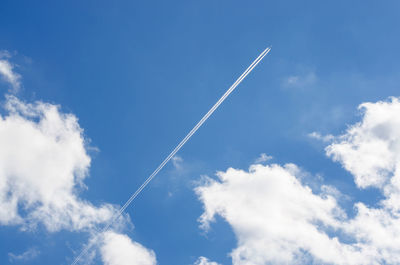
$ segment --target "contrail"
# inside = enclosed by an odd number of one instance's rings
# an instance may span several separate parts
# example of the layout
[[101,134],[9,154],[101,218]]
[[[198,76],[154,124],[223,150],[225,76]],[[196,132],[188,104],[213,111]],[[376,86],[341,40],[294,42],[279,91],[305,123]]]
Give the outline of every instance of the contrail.
[[97,237],[107,231],[110,227],[122,214],[125,210],[149,183],[159,172],[183,146],[196,132],[213,113],[233,91],[266,55],[270,52],[271,48],[269,46],[261,53],[243,73],[213,106],[184,138],[163,161],[154,171],[143,183],[131,196],[127,201],[120,209],[112,218],[104,228],[94,237],[75,259],[71,265],[75,265],[90,249],[94,243],[90,243],[92,242],[96,242]]

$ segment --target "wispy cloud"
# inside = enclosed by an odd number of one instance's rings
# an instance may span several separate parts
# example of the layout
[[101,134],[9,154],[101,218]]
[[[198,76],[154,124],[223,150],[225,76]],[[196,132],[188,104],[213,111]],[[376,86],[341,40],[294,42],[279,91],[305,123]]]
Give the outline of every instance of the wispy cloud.
[[21,85],[21,75],[20,75],[14,71],[14,69],[15,65],[13,64],[8,60],[11,56],[9,52],[7,51],[0,51],[0,76],[3,81],[11,85],[12,88],[14,92],[18,91]]
[[285,88],[304,88],[312,85],[316,83],[317,81],[317,76],[314,71],[307,71],[309,72],[293,75],[291,75],[284,78],[282,82],[282,86]]
[[219,263],[211,261],[205,257],[201,256],[202,257],[199,257],[193,265],[220,265]]
[[40,253],[36,248],[30,248],[21,254],[8,253],[10,263],[11,262],[18,261],[18,262],[23,261],[28,261],[33,259],[37,257]]
[[264,153],[261,153],[259,157],[255,160],[255,163],[263,163],[268,161],[272,159],[273,159],[273,157],[268,155]]
[[172,163],[175,169],[179,171],[183,169],[183,164],[182,166],[183,160],[183,158],[177,155],[175,155],[172,159]]
[[334,138],[334,136],[330,134],[326,135],[322,135],[318,132],[313,132],[308,134],[309,137],[315,139],[325,142],[331,142]]

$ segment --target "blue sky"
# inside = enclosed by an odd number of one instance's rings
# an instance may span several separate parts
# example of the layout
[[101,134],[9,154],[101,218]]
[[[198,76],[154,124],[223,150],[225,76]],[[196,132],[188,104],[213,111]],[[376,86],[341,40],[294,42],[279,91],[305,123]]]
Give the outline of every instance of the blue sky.
[[[81,167],[89,169],[80,187],[75,172],[71,175],[75,182],[71,195],[97,209],[103,205],[121,206],[136,189],[263,49],[272,45],[272,50],[179,153],[178,165],[169,164],[126,211],[130,218],[126,217],[117,232],[120,239],[136,242],[154,254],[158,264],[202,264],[199,257],[204,257],[219,264],[276,264],[288,262],[283,259],[290,252],[295,256],[289,263],[336,263],[317,256],[309,243],[297,241],[297,236],[285,240],[293,242],[306,253],[279,251],[273,256],[263,256],[262,252],[274,252],[268,248],[252,249],[254,256],[260,255],[260,261],[232,259],[231,253],[241,244],[248,249],[248,236],[235,221],[242,217],[223,216],[233,204],[240,213],[240,203],[228,202],[221,204],[209,229],[202,228],[199,219],[205,209],[213,207],[213,199],[223,201],[228,197],[213,197],[211,187],[204,176],[216,179],[216,171],[225,172],[227,177],[236,174],[227,171],[229,167],[260,175],[260,181],[269,179],[274,164],[301,180],[301,187],[309,185],[317,199],[311,196],[307,202],[331,196],[348,217],[330,222],[313,217],[328,226],[324,233],[332,238],[336,235],[343,244],[356,241],[364,244],[369,241],[358,234],[356,203],[361,202],[371,209],[396,210],[382,201],[390,197],[388,184],[396,175],[397,145],[400,141],[397,137],[397,103],[387,98],[399,96],[399,4],[396,0],[380,3],[373,1],[300,2],[290,1],[146,1],[75,1],[61,2],[3,1],[0,5],[0,46],[2,63],[8,62],[20,84],[5,79],[4,67],[0,87],[2,107],[0,114],[3,119],[20,117],[31,125],[41,119],[48,109],[35,118],[4,108],[12,96],[23,105],[41,103],[32,107],[38,113],[41,104],[59,105],[58,113],[69,113],[78,119],[79,129],[70,133],[85,140],[82,156],[76,160],[77,166],[88,155],[92,160]],[[0,264],[70,264],[91,236],[91,229],[64,225],[52,232],[41,218],[34,220],[35,228],[7,217],[0,221]],[[371,124],[380,124],[389,123],[377,137],[385,147],[360,148],[376,139],[358,140],[376,131]],[[388,256],[369,256],[369,262],[395,264],[400,249],[390,249]],[[106,258],[104,243],[96,253],[92,264],[120,264]],[[0,147],[5,151],[1,178],[12,182],[14,176],[8,176],[8,151],[18,147]],[[32,207],[21,196],[16,209],[28,219]],[[272,156],[272,160],[259,162],[266,168],[247,171],[262,153]],[[344,263],[367,264],[352,252]],[[51,177],[56,182],[66,160],[62,158]],[[11,134],[3,134],[2,144],[20,141]],[[230,191],[229,181],[217,180],[215,186]],[[341,195],[320,192],[324,186],[334,187]],[[365,101],[375,104],[362,112],[356,108]],[[4,198],[18,192],[11,186],[1,194]],[[259,216],[268,227],[274,227],[267,214]],[[294,163],[302,173],[296,173],[283,165]],[[291,198],[277,198],[277,207],[287,210],[283,201]],[[384,253],[383,244],[367,245]],[[258,230],[244,220],[246,230]],[[263,239],[269,237],[270,229],[262,230]],[[34,170],[21,162],[20,167],[29,172]],[[21,143],[21,154],[31,152]],[[23,181],[31,177],[28,173],[16,181]],[[48,163],[35,156],[44,168]],[[374,158],[367,150],[377,150]],[[355,128],[352,135],[348,129],[351,125]],[[254,193],[249,189],[240,194]],[[388,106],[377,103],[384,100]],[[83,144],[72,142],[78,148]],[[258,199],[274,199],[266,196]]]

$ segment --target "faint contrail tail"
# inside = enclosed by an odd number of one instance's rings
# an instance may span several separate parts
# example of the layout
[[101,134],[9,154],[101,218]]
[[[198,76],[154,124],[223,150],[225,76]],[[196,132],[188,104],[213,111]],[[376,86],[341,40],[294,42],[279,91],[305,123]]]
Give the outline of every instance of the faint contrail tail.
[[[214,105],[202,118],[196,125],[173,150],[155,170],[131,196],[127,201],[100,232],[95,237],[91,242],[96,242],[97,237],[107,231],[110,227],[121,215],[125,210],[149,183],[158,173],[171,159],[196,132],[213,113],[232,92],[266,55],[270,52],[271,48],[269,46],[260,54],[244,72],[233,84]],[[90,249],[94,244],[89,242],[88,244],[82,251],[75,259],[71,265],[75,265]]]

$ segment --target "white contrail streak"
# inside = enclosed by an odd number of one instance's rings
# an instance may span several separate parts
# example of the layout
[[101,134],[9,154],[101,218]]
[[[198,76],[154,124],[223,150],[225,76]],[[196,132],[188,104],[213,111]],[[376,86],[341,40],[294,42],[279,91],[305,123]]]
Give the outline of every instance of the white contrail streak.
[[[196,125],[164,160],[154,171],[143,183],[131,196],[127,201],[113,217],[103,229],[94,238],[91,242],[96,242],[97,237],[107,231],[110,227],[122,214],[125,210],[149,183],[159,172],[175,155],[183,146],[196,132],[213,113],[232,92],[266,55],[270,52],[271,48],[269,46],[261,53],[243,73],[223,95],[213,106],[202,118]],[[75,259],[71,265],[75,265],[89,250],[94,244],[89,242],[88,244],[82,251]]]

